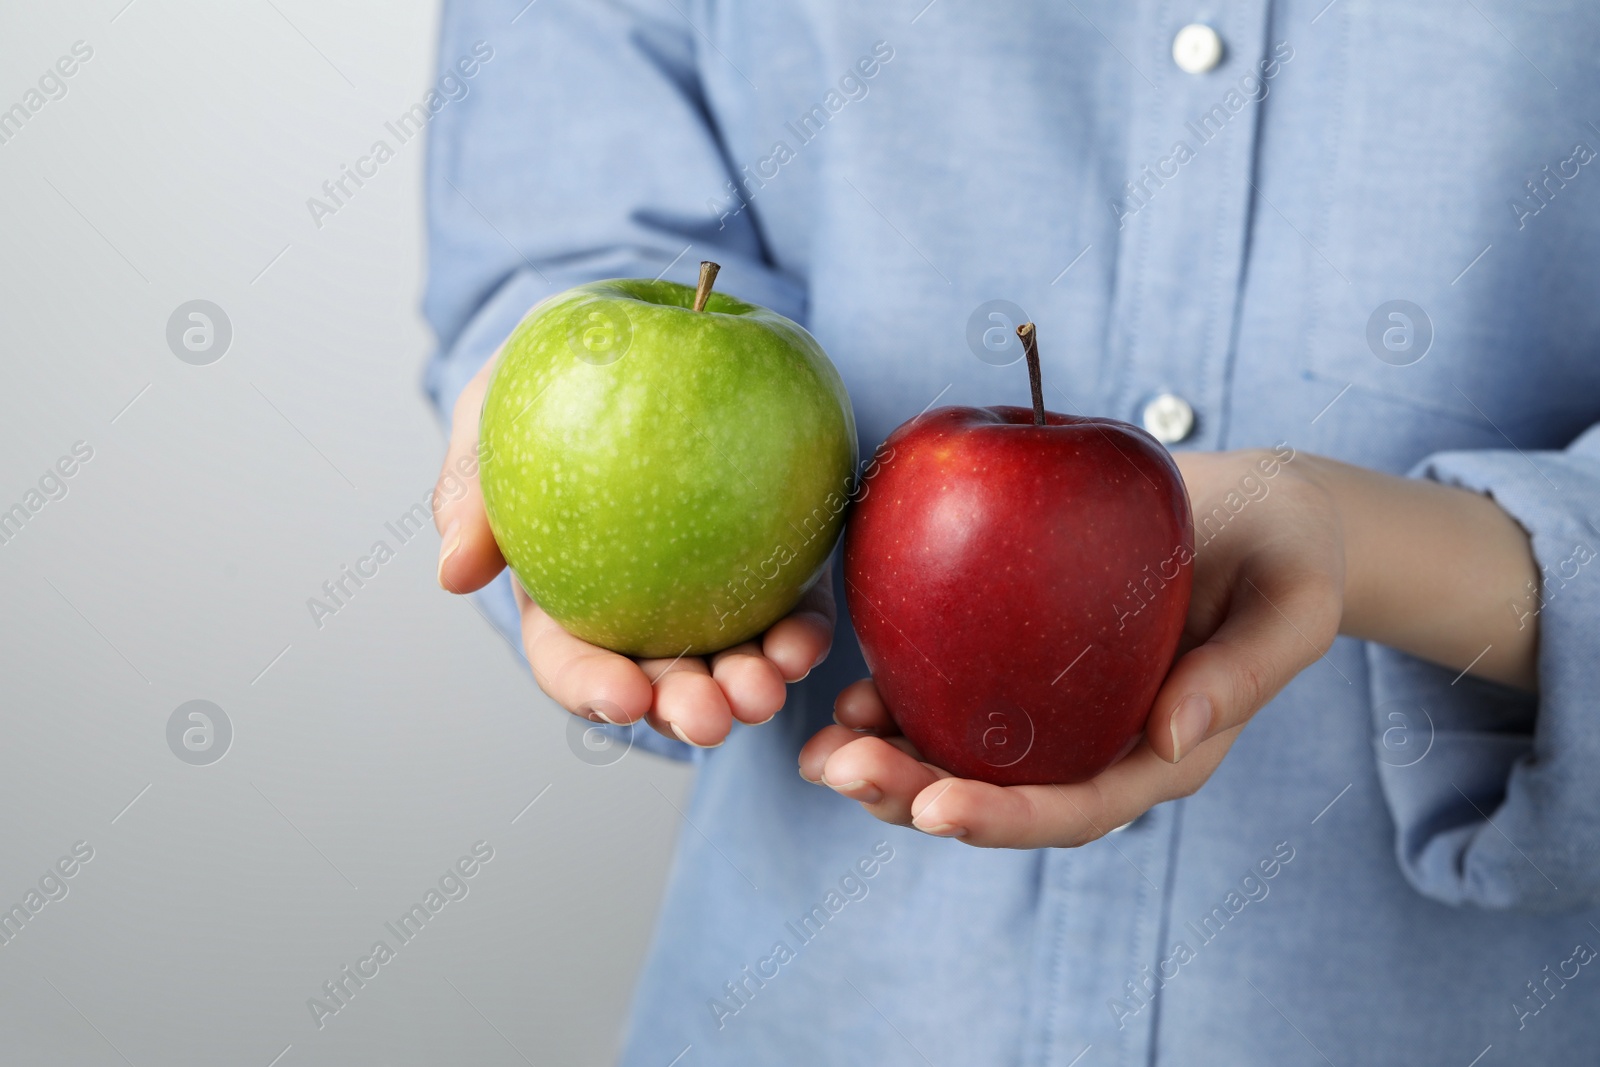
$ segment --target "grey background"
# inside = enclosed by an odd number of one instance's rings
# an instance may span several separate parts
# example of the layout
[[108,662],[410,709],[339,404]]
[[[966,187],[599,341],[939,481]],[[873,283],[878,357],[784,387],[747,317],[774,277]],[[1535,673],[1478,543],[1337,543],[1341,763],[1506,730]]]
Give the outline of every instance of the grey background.
[[[637,751],[611,766],[588,766],[568,748],[567,723],[471,606],[437,589],[433,530],[401,546],[385,528],[432,487],[443,445],[418,383],[432,341],[420,317],[422,141],[411,141],[318,230],[305,204],[434,81],[435,4],[422,2],[100,0],[46,4],[0,0],[0,109],[9,108],[79,39],[95,54],[0,152],[0,442],[0,510],[11,508],[80,439],[95,453],[1,551],[0,907],[10,908],[80,839],[95,855],[0,953],[0,1064],[591,1064],[611,1061],[676,834],[688,772]],[[319,1031],[305,1002],[371,946],[477,840],[495,849],[469,887]],[[195,367],[168,350],[166,321],[180,303],[213,300],[232,320],[232,345],[220,361]],[[182,762],[167,746],[168,717],[195,698],[215,702],[233,724],[231,750],[207,767]],[[305,602],[382,538],[398,552],[319,630]]]

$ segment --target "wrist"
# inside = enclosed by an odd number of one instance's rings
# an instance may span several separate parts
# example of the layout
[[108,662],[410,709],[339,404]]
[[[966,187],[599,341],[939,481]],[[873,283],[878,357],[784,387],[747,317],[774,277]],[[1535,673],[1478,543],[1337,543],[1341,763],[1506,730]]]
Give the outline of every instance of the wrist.
[[1361,525],[1367,513],[1359,504],[1359,488],[1350,476],[1359,469],[1309,453],[1297,453],[1291,468],[1303,485],[1320,497],[1327,511],[1327,519],[1333,526],[1334,541],[1338,548],[1342,571],[1340,635],[1368,637],[1376,600],[1371,562],[1363,550],[1369,542],[1368,532]]

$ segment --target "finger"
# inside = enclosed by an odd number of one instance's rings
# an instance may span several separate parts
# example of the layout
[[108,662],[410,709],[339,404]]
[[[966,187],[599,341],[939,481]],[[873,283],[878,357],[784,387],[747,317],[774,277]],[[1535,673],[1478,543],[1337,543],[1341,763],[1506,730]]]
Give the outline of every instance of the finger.
[[632,723],[643,717],[652,705],[653,695],[649,678],[628,658],[589,644],[565,631],[551,617],[525,596],[514,581],[521,611],[523,644],[534,678],[541,689],[569,712],[618,724]]
[[835,700],[833,717],[836,723],[856,732],[868,732],[884,735],[898,734],[899,730],[890,715],[872,679],[868,678],[858,681],[845,688]]
[[764,656],[759,645],[751,642],[718,653],[711,659],[711,674],[722,690],[734,717],[742,722],[753,725],[769,721],[783,706],[786,696],[785,680],[778,666]]
[[[812,737],[801,750],[799,762],[799,774],[811,784],[822,784],[823,769],[829,756],[839,748],[861,737],[861,735],[836,725],[824,728]],[[914,759],[923,762],[920,752],[905,738],[896,736],[881,739]],[[945,773],[929,765],[936,775]]]
[[731,729],[733,714],[726,698],[703,658],[683,656],[673,660],[648,660],[639,662],[640,670],[653,681],[654,700],[650,722],[658,731],[699,748],[713,748],[722,744]]
[[670,673],[684,671],[702,675],[709,675],[709,669],[704,659],[688,656],[687,653],[670,659],[664,658],[648,658],[636,660],[639,667],[653,685]]
[[468,593],[483,587],[503,569],[505,562],[489,528],[479,480],[479,414],[495,359],[491,359],[468,384],[455,404],[449,446],[433,497],[435,526],[442,533],[437,577],[442,588],[455,593]]
[[813,784],[821,784],[824,765],[833,752],[861,736],[838,726],[828,726],[816,733],[802,748],[799,755],[799,772],[801,777]]
[[953,779],[924,788],[911,804],[913,827],[935,836],[955,837],[977,847],[1029,848],[1082,846],[1128,823],[1157,804],[1193,793],[1213,772],[1239,732],[1237,728],[1201,744],[1185,762],[1176,768],[1143,745],[1094,779],[1071,785],[1034,785],[1003,787],[966,779]]
[[822,766],[821,783],[846,797],[859,802],[876,818],[896,825],[909,825],[912,816],[911,804],[923,789],[947,774],[919,761],[901,749],[878,737],[854,735],[830,754]]
[[801,680],[825,659],[831,647],[836,616],[831,569],[824,572],[791,613],[768,629],[762,640],[762,653],[776,665],[785,681],[794,682]]
[[1332,588],[1333,578],[1321,574],[1279,575],[1276,580],[1244,570],[1236,580],[1228,616],[1209,640],[1180,657],[1159,690],[1145,731],[1151,749],[1163,759],[1176,763],[1207,739],[1243,724],[1300,672],[1322,657],[1337,635],[1339,594]]

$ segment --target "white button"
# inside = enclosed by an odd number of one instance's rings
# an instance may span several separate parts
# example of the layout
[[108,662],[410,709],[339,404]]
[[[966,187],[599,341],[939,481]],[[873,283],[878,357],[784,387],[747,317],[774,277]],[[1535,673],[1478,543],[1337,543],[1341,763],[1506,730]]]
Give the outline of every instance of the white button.
[[1183,71],[1190,74],[1203,74],[1212,70],[1220,63],[1223,56],[1223,42],[1215,30],[1205,24],[1195,23],[1183,27],[1174,38],[1172,52],[1175,63]]
[[1180,442],[1187,438],[1194,428],[1195,416],[1191,405],[1181,397],[1171,393],[1162,393],[1151,399],[1144,407],[1141,414],[1142,427],[1163,444],[1172,444]]

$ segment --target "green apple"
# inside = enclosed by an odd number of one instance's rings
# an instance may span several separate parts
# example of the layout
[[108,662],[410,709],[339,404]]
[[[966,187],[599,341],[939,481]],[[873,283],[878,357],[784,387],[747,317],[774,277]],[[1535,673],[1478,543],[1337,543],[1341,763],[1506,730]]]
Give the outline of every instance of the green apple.
[[480,428],[480,478],[489,524],[506,560],[529,595],[566,630],[591,643],[639,657],[673,657],[719,650],[755,637],[789,611],[822,574],[843,524],[857,457],[855,421],[844,383],[818,343],[801,326],[768,309],[709,291],[716,265],[707,264],[698,290],[666,281],[612,280],[582,285],[536,305],[506,342],[486,393]]

